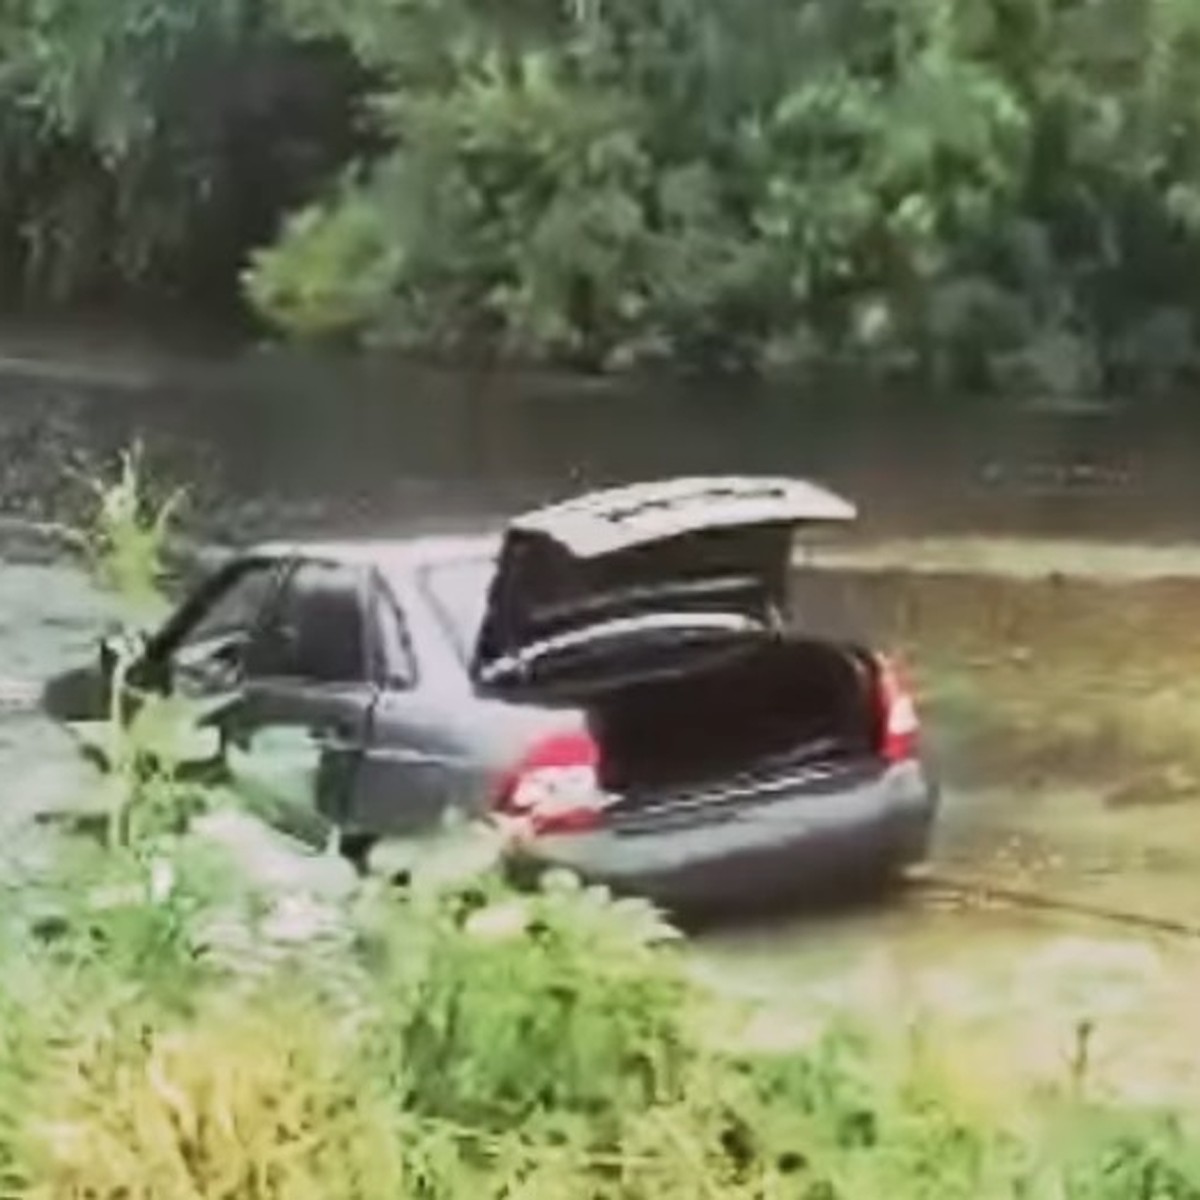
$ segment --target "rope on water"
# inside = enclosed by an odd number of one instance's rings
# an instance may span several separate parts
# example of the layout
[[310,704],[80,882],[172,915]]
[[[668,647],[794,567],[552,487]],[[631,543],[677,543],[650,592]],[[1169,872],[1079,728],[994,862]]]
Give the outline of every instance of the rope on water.
[[999,901],[1019,908],[1072,915],[1174,936],[1200,939],[1200,924],[1185,919],[1147,914],[1050,894],[1033,888],[1024,888],[1001,883],[979,876],[962,875],[944,871],[936,867],[920,867],[906,873],[906,881],[910,886],[928,892],[950,893]]

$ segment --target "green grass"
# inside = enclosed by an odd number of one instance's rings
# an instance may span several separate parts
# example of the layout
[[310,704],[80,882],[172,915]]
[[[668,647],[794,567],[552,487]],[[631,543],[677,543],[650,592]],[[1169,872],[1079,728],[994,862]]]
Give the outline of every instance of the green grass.
[[[11,922],[0,953],[7,983],[0,1018],[0,1195],[33,1200],[176,1200],[513,1197],[606,1200],[799,1197],[820,1200],[1027,1198],[1182,1200],[1200,1195],[1200,1145],[1187,1114],[1159,1113],[1088,1095],[1085,1070],[1064,1068],[1061,1085],[1036,1091],[933,1025],[831,1029],[803,1049],[766,1055],[717,1043],[718,1002],[686,981],[679,954],[642,911],[566,885],[536,897],[517,897],[488,875],[437,894],[360,896],[357,942],[317,968],[302,953],[249,980],[192,962],[193,915],[212,903],[214,883],[185,870],[169,905],[130,892],[121,919],[72,906],[49,949],[33,927]],[[353,987],[331,988],[329,974],[341,971]],[[98,922],[106,952],[95,952]]]

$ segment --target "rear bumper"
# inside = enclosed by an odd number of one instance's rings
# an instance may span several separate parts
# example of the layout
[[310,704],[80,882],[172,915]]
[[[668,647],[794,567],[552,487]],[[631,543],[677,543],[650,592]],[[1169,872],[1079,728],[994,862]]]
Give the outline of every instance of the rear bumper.
[[869,875],[878,876],[925,859],[939,802],[938,789],[918,763],[906,763],[889,769],[851,787],[816,794],[806,792],[748,806],[732,818],[664,832],[621,832],[609,830],[544,837],[512,847],[510,863],[514,876],[522,882],[554,867],[572,870],[589,882],[606,885],[618,893],[641,896],[668,908],[711,908],[779,898]]

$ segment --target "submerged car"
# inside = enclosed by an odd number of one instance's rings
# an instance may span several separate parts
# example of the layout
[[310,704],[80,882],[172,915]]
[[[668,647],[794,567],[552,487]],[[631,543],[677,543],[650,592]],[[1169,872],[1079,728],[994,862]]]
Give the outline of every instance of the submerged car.
[[[811,628],[790,593],[797,536],[854,519],[850,503],[800,479],[678,478],[597,492],[516,518],[500,535],[259,546],[239,553],[191,594],[164,626],[141,646],[130,679],[146,688],[228,700],[217,708],[222,745],[246,747],[268,730],[286,728],[311,736],[319,758],[313,806],[358,856],[377,839],[435,830],[451,812],[491,819],[505,830],[515,871],[565,865],[588,879],[674,907],[720,905],[795,891],[815,880],[856,873],[884,879],[927,854],[938,793],[923,763],[914,701],[894,666],[866,644]],[[81,719],[79,695],[101,697],[106,689],[50,686],[46,705],[61,719]]]

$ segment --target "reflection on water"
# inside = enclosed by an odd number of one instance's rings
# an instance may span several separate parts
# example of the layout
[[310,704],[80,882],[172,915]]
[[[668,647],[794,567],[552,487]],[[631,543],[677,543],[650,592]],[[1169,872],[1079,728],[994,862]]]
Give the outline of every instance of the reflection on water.
[[237,537],[302,529],[398,529],[480,518],[590,485],[678,472],[757,471],[809,474],[826,479],[860,499],[870,527],[890,534],[993,530],[1156,536],[1195,534],[1200,520],[1200,478],[1192,469],[1193,447],[1200,447],[1200,420],[1184,407],[1047,413],[964,398],[935,405],[910,396],[752,388],[749,384],[591,382],[527,374],[432,371],[381,361],[273,355],[216,361],[156,360],[142,371],[56,377],[0,368],[0,511],[41,512],[59,507],[71,490],[71,473],[86,469],[138,433],[146,438],[165,471],[194,485],[194,510],[210,529]]

